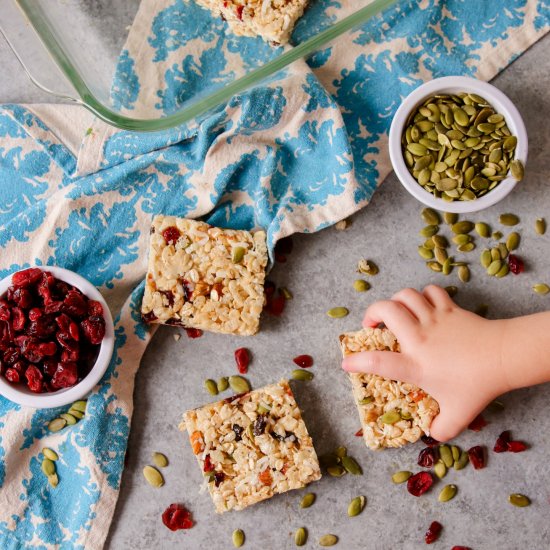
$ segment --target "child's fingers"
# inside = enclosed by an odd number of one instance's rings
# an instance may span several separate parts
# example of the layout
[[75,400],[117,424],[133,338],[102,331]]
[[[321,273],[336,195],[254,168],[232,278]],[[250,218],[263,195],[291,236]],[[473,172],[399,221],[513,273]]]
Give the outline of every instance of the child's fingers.
[[405,288],[395,294],[391,299],[402,304],[420,321],[431,318],[433,311],[433,306],[422,293],[412,288]]
[[367,351],[352,354],[344,358],[342,364],[342,368],[349,372],[361,372],[379,375],[385,378],[415,384],[417,384],[418,374],[415,369],[410,363],[401,353],[385,351]]
[[435,308],[440,309],[446,309],[455,306],[455,304],[445,289],[435,285],[429,285],[423,289],[423,294],[426,298]]
[[363,322],[363,327],[375,327],[383,322],[398,338],[402,337],[403,333],[414,330],[418,325],[418,321],[405,306],[397,302],[390,300],[385,301],[380,301],[373,304],[366,310]]

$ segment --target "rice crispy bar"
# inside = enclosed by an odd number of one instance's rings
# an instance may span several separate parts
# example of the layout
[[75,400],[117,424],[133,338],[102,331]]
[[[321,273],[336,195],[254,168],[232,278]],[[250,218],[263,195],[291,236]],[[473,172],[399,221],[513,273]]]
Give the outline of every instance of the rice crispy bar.
[[278,383],[253,391],[228,398],[184,413],[179,429],[188,431],[192,449],[207,480],[207,484],[217,512],[222,513],[229,510],[239,510],[283,492],[300,488],[321,477],[318,458],[287,380],[283,380]]
[[239,36],[259,36],[268,42],[278,45],[287,43],[297,20],[302,16],[309,0],[196,0],[199,5],[211,11],[215,16],[219,16],[226,20],[233,33]]
[[260,314],[263,308],[264,298],[263,286],[268,258],[265,232],[259,230],[253,234],[247,231],[222,229],[194,220],[159,215],[153,219],[151,230],[148,270],[142,306],[142,316],[146,322],[176,325],[216,332],[243,335],[252,335],[258,331]]
[[[439,411],[439,405],[433,398],[414,385],[385,379],[380,376],[360,373],[350,373],[353,395],[357,404],[366,445],[373,450],[389,447],[398,447],[417,441],[424,433],[428,433],[432,421]],[[344,356],[357,352],[377,350],[399,352],[400,348],[396,337],[388,329],[366,328],[356,332],[346,333],[340,336],[340,344]],[[379,418],[388,411],[398,411],[402,419],[393,424],[385,424]]]

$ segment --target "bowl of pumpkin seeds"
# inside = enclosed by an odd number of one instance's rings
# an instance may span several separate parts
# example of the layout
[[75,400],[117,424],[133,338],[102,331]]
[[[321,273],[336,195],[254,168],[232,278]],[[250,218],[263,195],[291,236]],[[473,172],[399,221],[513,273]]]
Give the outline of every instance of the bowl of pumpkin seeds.
[[493,205],[508,195],[523,178],[528,149],[527,133],[520,113],[508,97],[493,85],[468,77],[451,76],[436,79],[422,85],[405,98],[393,118],[389,138],[390,159],[401,184],[418,200],[431,207],[443,211],[457,213],[475,212]]

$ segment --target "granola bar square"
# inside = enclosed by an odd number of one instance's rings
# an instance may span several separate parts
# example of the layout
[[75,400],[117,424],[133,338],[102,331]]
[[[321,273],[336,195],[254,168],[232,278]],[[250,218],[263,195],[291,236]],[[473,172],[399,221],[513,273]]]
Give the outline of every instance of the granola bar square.
[[[435,400],[419,388],[411,384],[386,379],[376,375],[357,373],[350,373],[353,394],[359,412],[365,444],[373,450],[388,447],[398,447],[417,441],[424,433],[428,433],[432,421],[439,411],[439,405]],[[351,332],[340,335],[340,344],[343,356],[362,351],[387,351],[400,352],[399,344],[393,333],[386,329],[366,328],[356,332]],[[399,420],[391,424],[382,422],[381,415],[391,411],[398,412]]]
[[229,510],[240,510],[280,493],[300,488],[321,477],[318,459],[299,409],[287,381],[283,380],[278,383],[253,391],[232,397],[186,412],[180,425],[181,430],[187,430],[193,451],[206,478],[208,487],[217,512],[222,513]]
[[153,219],[151,231],[148,269],[142,307],[142,315],[145,321],[152,323],[170,324],[216,332],[243,335],[251,335],[257,333],[264,300],[263,286],[268,258],[265,232],[259,231],[252,233],[242,230],[221,229],[195,220],[159,215]]
[[239,36],[258,36],[271,43],[278,45],[287,43],[298,19],[302,16],[309,0],[196,0],[199,5],[211,11],[215,16],[219,16],[226,20],[233,33]]

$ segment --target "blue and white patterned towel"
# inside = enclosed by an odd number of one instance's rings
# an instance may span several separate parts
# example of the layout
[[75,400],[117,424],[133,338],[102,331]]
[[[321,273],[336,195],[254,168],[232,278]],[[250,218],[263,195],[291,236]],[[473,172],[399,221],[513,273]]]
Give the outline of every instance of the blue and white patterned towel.
[[[312,57],[308,62],[297,63],[267,84],[235,98],[196,125],[145,136],[109,128],[78,106],[5,106],[0,109],[0,276],[31,264],[55,264],[75,270],[100,287],[116,316],[115,354],[106,375],[90,397],[87,413],[83,421],[52,436],[44,426],[62,410],[25,410],[0,397],[0,548],[8,550],[35,548],[98,549],[103,546],[116,503],[132,413],[133,380],[149,335],[138,314],[146,263],[148,226],[154,213],[199,217],[222,227],[265,228],[271,248],[282,235],[320,230],[364,206],[390,169],[386,146],[388,127],[401,98],[427,79],[454,73],[490,79],[550,29],[549,0],[505,0],[486,2],[475,0],[402,0],[387,12]],[[159,0],[143,2],[119,62],[112,97],[119,108],[139,115],[140,93],[157,90],[159,111],[171,110],[210,82],[229,81],[234,66],[252,64],[273,54],[260,40],[232,37],[223,24],[187,0]],[[341,0],[311,0],[311,8],[294,33],[295,43],[334,20],[337,12],[349,10],[354,2]],[[40,470],[39,450],[45,446],[59,450],[59,487],[51,490]]]

